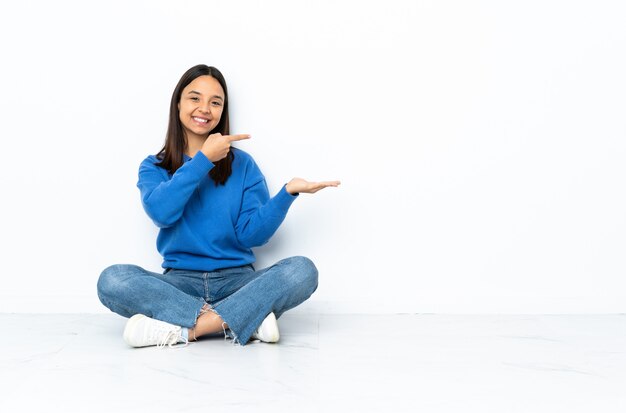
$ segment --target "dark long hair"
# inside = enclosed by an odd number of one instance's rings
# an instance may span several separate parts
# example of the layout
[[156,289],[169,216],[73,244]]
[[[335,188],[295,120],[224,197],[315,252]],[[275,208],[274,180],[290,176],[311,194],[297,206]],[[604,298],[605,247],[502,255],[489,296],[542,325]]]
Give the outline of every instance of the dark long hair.
[[[178,83],[172,95],[169,114],[169,123],[164,146],[156,156],[161,160],[157,165],[167,170],[173,175],[183,164],[183,155],[187,147],[187,141],[179,115],[178,105],[180,101],[183,89],[198,77],[207,75],[217,79],[225,93],[222,114],[219,122],[211,132],[226,135],[230,135],[228,105],[228,95],[226,82],[221,72],[216,68],[200,64],[191,68],[184,73]],[[214,180],[216,185],[220,184],[224,185],[232,172],[233,151],[231,149],[226,157],[214,163],[214,168],[209,172],[209,176]]]

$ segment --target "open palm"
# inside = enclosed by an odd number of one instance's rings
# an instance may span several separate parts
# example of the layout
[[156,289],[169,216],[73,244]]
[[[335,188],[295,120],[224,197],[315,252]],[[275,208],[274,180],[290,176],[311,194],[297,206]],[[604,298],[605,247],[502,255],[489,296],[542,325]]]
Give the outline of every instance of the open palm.
[[324,188],[329,187],[336,187],[340,185],[340,181],[334,181],[312,182],[307,181],[301,178],[294,178],[286,185],[286,189],[290,194],[303,193],[315,193]]

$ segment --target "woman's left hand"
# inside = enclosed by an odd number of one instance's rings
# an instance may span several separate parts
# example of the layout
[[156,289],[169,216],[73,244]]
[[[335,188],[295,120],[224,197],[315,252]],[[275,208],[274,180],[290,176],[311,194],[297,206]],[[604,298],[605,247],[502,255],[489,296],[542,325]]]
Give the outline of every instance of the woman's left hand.
[[287,192],[291,194],[304,193],[315,193],[324,188],[329,187],[336,187],[340,185],[340,181],[309,182],[301,178],[294,178],[286,184],[286,188]]

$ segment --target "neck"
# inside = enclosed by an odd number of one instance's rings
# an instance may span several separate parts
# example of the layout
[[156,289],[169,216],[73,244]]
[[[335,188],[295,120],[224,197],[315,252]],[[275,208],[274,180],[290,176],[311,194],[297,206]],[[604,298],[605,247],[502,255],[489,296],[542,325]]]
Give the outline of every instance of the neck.
[[207,137],[203,137],[195,135],[187,134],[187,148],[185,152],[189,157],[194,157],[197,152],[201,149]]

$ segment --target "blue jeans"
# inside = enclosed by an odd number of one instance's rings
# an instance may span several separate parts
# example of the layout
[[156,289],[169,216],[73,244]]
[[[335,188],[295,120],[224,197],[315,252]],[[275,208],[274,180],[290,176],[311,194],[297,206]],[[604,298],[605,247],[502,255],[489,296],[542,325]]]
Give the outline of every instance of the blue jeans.
[[112,311],[125,317],[141,314],[179,326],[190,328],[194,326],[202,308],[207,303],[228,325],[231,336],[235,342],[245,345],[255,330],[271,311],[278,318],[286,311],[302,303],[312,295],[318,285],[318,272],[312,261],[304,257],[292,257],[280,261],[272,266],[257,271],[250,265],[207,272],[173,269],[166,270],[163,274],[148,271],[138,266],[119,264],[108,267],[100,275],[97,286],[99,300]]

